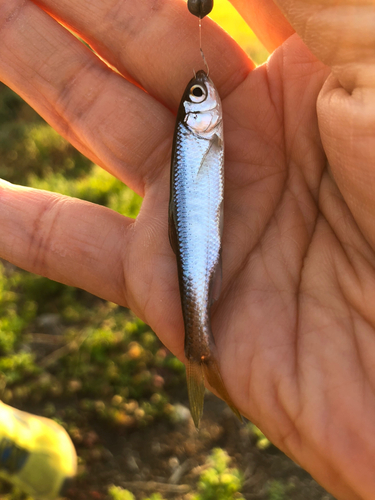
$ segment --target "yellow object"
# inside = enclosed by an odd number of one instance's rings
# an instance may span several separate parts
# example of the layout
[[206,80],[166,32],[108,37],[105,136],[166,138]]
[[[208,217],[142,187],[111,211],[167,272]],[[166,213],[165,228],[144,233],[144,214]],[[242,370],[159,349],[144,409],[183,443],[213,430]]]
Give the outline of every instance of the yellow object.
[[247,53],[256,64],[261,64],[267,60],[269,54],[248,25],[233,6],[228,0],[214,0],[214,5],[213,9],[209,15],[209,17],[222,27]]
[[29,414],[13,408],[0,402],[0,475],[26,493],[32,496],[37,500],[54,500],[62,494],[62,490],[76,474],[77,464],[77,459],[75,450],[71,440],[67,433],[60,425],[49,419]]
[[256,37],[250,28],[230,2],[227,0],[215,0],[213,9],[209,16],[212,19],[230,34],[239,44],[245,48],[249,40],[253,41]]

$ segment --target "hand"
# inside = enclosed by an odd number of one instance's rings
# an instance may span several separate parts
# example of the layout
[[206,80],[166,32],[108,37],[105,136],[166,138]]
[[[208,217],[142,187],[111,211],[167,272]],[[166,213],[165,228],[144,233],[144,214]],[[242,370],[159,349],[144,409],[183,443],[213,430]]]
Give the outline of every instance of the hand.
[[[255,69],[240,48],[212,22],[204,20],[203,39],[211,76],[223,98],[226,151],[225,217],[223,247],[223,290],[213,311],[212,326],[218,348],[223,376],[234,403],[278,445],[339,499],[374,499],[375,417],[375,310],[375,209],[373,164],[375,158],[374,37],[375,7],[367,0],[324,2],[324,8],[311,0],[278,0],[281,7],[307,46],[295,34],[286,40],[293,30],[271,0],[232,1],[272,51],[279,46],[266,65]],[[60,132],[82,152],[145,197],[140,214],[135,222],[99,206],[45,192],[0,183],[0,256],[28,270],[85,290],[133,309],[177,356],[183,359],[183,332],[175,257],[169,245],[167,227],[170,156],[175,111],[187,81],[201,64],[196,19],[188,14],[185,3],[176,0],[129,2],[110,0],[40,0],[34,4],[29,0],[0,1],[0,78],[24,97]],[[45,12],[74,30],[127,79],[121,78]]]

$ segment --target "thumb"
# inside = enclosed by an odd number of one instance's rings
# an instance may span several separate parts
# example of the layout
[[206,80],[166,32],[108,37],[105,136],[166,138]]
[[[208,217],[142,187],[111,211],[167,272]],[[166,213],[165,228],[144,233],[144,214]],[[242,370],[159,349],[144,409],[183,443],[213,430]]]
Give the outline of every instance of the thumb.
[[374,50],[375,40],[375,6],[373,0],[275,0],[293,27],[316,57],[321,61],[332,68],[333,73],[339,80],[341,85],[349,92],[358,87],[373,86],[375,81],[375,54]]
[[375,248],[375,202],[373,194],[375,189],[375,174],[373,166],[375,162],[374,140],[375,132],[375,5],[373,0],[275,0],[297,32],[315,56],[332,69],[332,73],[319,95],[317,106],[321,137],[333,176],[350,210],[367,241]]

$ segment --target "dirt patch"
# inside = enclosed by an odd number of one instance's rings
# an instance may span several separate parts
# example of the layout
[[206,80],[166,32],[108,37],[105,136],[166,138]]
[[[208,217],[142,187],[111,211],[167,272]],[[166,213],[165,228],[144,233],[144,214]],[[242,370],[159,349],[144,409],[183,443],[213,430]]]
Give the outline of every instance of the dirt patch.
[[[272,446],[266,450],[260,450],[256,445],[256,439],[249,432],[245,424],[241,425],[226,406],[211,395],[206,400],[204,417],[201,424],[201,430],[197,432],[191,420],[173,424],[163,421],[156,422],[153,426],[131,430],[108,428],[97,421],[91,422],[91,429],[83,428],[76,444],[78,453],[84,460],[85,464],[80,467],[80,474],[75,485],[67,492],[70,500],[106,499],[108,487],[112,484],[128,489],[140,500],[158,491],[167,499],[186,500],[190,492],[195,490],[200,475],[204,469],[206,460],[213,448],[219,447],[225,449],[232,458],[231,467],[236,467],[242,471],[245,479],[242,494],[245,499],[272,500],[329,500],[334,499],[304,471],[281,452]],[[280,494],[270,486],[280,483]]]

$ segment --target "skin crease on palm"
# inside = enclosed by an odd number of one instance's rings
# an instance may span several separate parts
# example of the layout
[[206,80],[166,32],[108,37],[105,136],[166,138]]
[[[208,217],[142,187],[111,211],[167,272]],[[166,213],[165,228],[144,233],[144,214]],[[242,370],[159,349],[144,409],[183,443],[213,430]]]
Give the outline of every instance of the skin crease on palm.
[[[226,157],[225,215],[223,242],[223,284],[221,296],[213,308],[212,323],[225,384],[239,410],[264,431],[271,441],[313,475],[335,498],[349,500],[375,498],[375,201],[375,50],[375,0],[278,0],[278,7],[270,0],[233,0],[234,5],[273,54],[266,64],[256,69],[239,47],[209,19],[203,20],[203,44],[211,75],[223,99]],[[105,208],[54,194],[0,183],[0,256],[30,271],[75,286],[133,309],[177,356],[183,360],[183,326],[179,300],[176,262],[167,237],[170,156],[176,108],[193,68],[201,67],[196,19],[189,15],[183,0],[37,0],[0,0],[0,78],[29,102],[57,130],[87,156],[145,197],[137,221],[129,220]],[[101,57],[101,61],[58,23],[56,19],[82,36]]]

